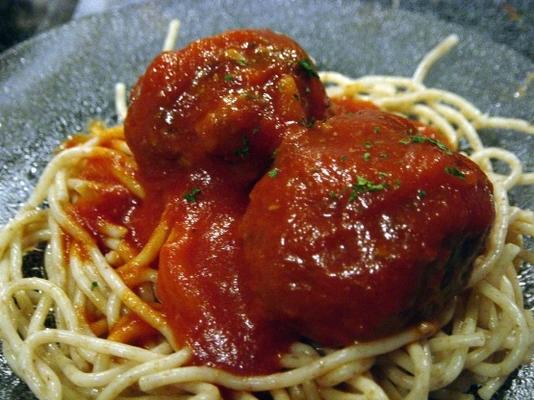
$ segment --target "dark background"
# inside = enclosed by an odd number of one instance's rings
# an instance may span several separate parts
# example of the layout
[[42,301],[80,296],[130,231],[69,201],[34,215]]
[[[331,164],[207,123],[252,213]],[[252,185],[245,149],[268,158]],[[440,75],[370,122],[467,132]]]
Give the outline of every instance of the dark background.
[[[474,0],[470,1],[460,0],[361,0],[365,2],[374,2],[380,4],[384,7],[397,7],[401,9],[432,15],[445,21],[452,22],[473,29],[499,43],[505,44],[521,53],[534,62],[534,0]],[[19,42],[67,21],[110,9],[130,5],[141,1],[139,0],[0,0],[0,53]]]

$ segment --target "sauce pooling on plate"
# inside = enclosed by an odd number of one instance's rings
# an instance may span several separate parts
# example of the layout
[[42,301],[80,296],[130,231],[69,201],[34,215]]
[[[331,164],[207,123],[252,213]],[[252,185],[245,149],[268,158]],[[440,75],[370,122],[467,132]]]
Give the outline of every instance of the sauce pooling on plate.
[[160,252],[157,288],[160,302],[178,343],[192,347],[195,363],[215,366],[241,374],[269,373],[279,369],[279,358],[292,341],[303,339],[329,346],[379,338],[435,316],[451,298],[464,288],[473,258],[478,254],[494,216],[491,184],[477,166],[459,153],[453,153],[433,130],[403,118],[377,110],[372,104],[344,99],[331,106],[310,57],[290,38],[268,31],[245,30],[229,32],[195,42],[179,52],[166,52],[156,58],[135,86],[124,132],[136,159],[147,197],[132,213],[134,221],[143,221],[139,229],[147,232],[164,219],[172,230]]

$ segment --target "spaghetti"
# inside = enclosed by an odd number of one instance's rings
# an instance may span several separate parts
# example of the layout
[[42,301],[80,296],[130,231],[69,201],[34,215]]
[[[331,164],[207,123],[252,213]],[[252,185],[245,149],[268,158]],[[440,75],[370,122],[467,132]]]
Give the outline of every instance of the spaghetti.
[[[190,365],[191,349],[177,347],[164,316],[155,304],[154,289],[157,271],[149,267],[170,231],[164,221],[158,225],[142,249],[132,248],[125,239],[129,231],[123,226],[103,221],[97,228],[104,242],[98,244],[70,211],[75,203],[87,196],[113,188],[141,203],[146,194],[135,178],[136,165],[125,141],[122,126],[107,128],[97,123],[90,124],[87,138],[68,141],[47,166],[29,200],[0,233],[0,331],[4,352],[10,366],[40,399],[83,398],[105,400],[123,398],[133,399],[220,398],[222,387],[226,396],[241,400],[256,399],[258,392],[267,392],[271,399],[425,399],[466,399],[474,397],[465,393],[474,384],[481,385],[477,392],[482,399],[490,399],[511,372],[529,359],[534,339],[534,318],[524,305],[517,272],[524,263],[534,263],[534,254],[525,247],[524,238],[534,234],[534,213],[508,204],[508,192],[516,186],[534,184],[534,173],[524,173],[517,157],[504,149],[484,147],[477,130],[489,128],[509,129],[533,134],[534,126],[520,120],[486,116],[464,99],[450,92],[424,87],[423,81],[431,66],[456,44],[458,38],[452,35],[424,57],[413,77],[369,76],[353,79],[334,72],[319,73],[331,97],[348,96],[369,100],[384,110],[410,116],[439,129],[457,150],[460,145],[491,179],[494,189],[496,219],[490,234],[486,251],[477,258],[468,289],[440,316],[437,324],[424,323],[387,338],[336,349],[320,348],[304,343],[294,343],[282,360],[282,371],[266,376],[239,376],[211,367]],[[43,277],[25,276],[24,255],[45,243]],[[113,180],[109,182],[93,181],[84,171],[88,160],[103,160],[113,166]],[[155,330],[159,333],[142,345],[125,344],[140,329]],[[125,115],[124,86],[118,85],[117,113],[122,119]],[[508,174],[496,173],[491,165],[495,159],[508,165]],[[172,48],[172,33],[165,42],[167,48]],[[111,332],[107,339],[99,338],[105,332]],[[170,30],[177,32],[178,24],[174,23]]]

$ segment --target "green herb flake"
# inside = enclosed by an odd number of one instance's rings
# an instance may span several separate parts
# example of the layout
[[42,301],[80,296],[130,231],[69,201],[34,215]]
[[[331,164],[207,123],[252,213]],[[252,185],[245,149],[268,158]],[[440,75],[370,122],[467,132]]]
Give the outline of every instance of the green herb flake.
[[348,160],[348,156],[347,155],[343,155],[341,156],[340,157],[340,161],[346,161]]
[[267,174],[270,178],[274,178],[274,177],[278,176],[279,172],[280,172],[279,168],[275,168],[277,167],[274,168],[267,172]]
[[231,74],[226,74],[224,77],[224,81],[227,82],[233,81],[234,80],[234,76]]
[[335,192],[335,191],[331,191],[328,193],[328,197],[332,200],[337,200],[339,197],[338,193]]
[[425,191],[421,189],[420,188],[417,192],[417,195],[418,199],[422,200],[423,199],[426,197],[426,191]]
[[428,142],[439,148],[442,151],[447,154],[451,155],[452,153],[452,152],[448,147],[448,146],[436,139],[430,138],[428,138]]
[[382,127],[377,126],[373,127],[373,132],[378,134],[379,133],[381,132],[381,128]]
[[301,99],[299,94],[295,93],[294,92],[293,97],[296,101],[300,101]]
[[247,60],[239,50],[234,48],[230,48],[226,50],[225,51],[225,56],[227,57],[238,64],[242,66],[246,66],[247,64]]
[[409,137],[411,143],[425,143],[429,138],[423,136],[417,135],[413,135]]
[[298,60],[298,65],[305,73],[308,77],[313,78],[318,78],[319,76],[312,62],[308,59],[303,59],[299,61]]
[[91,289],[92,291],[96,289],[97,287],[98,289],[99,284],[98,286],[98,282],[94,281],[92,281],[91,285]]
[[416,143],[414,144],[421,143],[429,143],[435,146],[445,153],[450,155],[452,152],[445,144],[440,141],[436,139],[424,136],[418,135],[413,135],[399,141],[403,144]]
[[373,144],[369,141],[365,141],[364,143],[364,147],[367,149],[368,149],[372,148]]
[[247,157],[248,157],[250,149],[250,142],[248,137],[243,135],[242,140],[242,146],[235,151],[235,155],[243,159]]
[[465,173],[464,173],[457,168],[452,166],[448,166],[444,168],[445,172],[453,176],[463,179],[465,178]]
[[377,173],[379,177],[384,178],[391,176],[391,174],[387,172],[380,171]]
[[188,203],[195,203],[197,200],[198,195],[201,194],[201,190],[198,188],[193,188],[190,192],[186,193],[183,197]]
[[370,153],[369,152],[365,152],[363,155],[363,158],[365,161],[369,161],[371,157]]
[[349,198],[349,202],[353,202],[357,198],[357,194],[359,193],[374,192],[384,190],[389,186],[384,183],[375,183],[361,176],[356,176],[356,182],[351,187],[352,190]]

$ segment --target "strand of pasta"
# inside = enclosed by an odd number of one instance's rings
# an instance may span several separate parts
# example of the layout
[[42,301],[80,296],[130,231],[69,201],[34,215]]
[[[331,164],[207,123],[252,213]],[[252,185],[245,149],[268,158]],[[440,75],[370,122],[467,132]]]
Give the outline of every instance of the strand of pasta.
[[436,62],[445,54],[449,52],[452,48],[458,44],[459,40],[457,35],[454,34],[449,36],[445,39],[429,52],[425,55],[417,67],[412,78],[414,82],[421,83],[423,82],[426,76],[433,65]]

